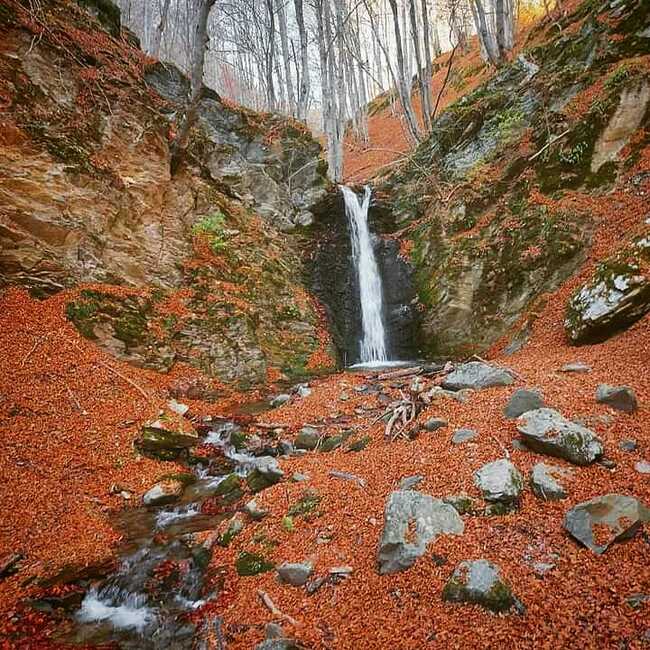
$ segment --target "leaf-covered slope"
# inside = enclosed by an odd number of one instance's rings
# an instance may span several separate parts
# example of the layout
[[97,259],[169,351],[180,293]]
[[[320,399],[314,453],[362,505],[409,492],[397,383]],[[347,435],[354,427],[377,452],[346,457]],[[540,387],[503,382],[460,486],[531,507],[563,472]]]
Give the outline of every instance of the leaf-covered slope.
[[554,289],[579,270],[583,274],[604,249],[609,252],[648,227],[642,219],[650,181],[648,171],[650,72],[648,13],[644,1],[611,2],[588,0],[558,22],[542,21],[529,37],[529,48],[490,80],[446,109],[434,124],[433,134],[402,167],[380,183],[399,221],[405,223],[402,248],[412,251],[424,313],[423,346],[430,354],[460,354],[484,350],[517,324],[527,312],[533,318],[541,295]]

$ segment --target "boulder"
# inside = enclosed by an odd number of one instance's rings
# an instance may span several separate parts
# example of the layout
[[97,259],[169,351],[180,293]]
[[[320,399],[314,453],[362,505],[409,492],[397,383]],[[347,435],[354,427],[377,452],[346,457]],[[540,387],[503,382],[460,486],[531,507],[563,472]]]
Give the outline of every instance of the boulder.
[[565,489],[561,482],[562,477],[567,474],[567,470],[557,466],[553,466],[540,462],[533,466],[530,478],[530,482],[533,493],[539,498],[545,500],[559,500],[565,498],[567,494]]
[[522,476],[513,463],[506,459],[501,459],[487,464],[480,468],[474,475],[474,482],[481,492],[484,499],[491,502],[496,502],[509,505],[514,504],[518,501],[523,488],[523,480]]
[[253,470],[249,472],[246,479],[249,487],[253,493],[258,492],[280,481],[284,474],[275,458],[268,456],[261,456],[254,459],[250,464]]
[[504,409],[504,416],[509,419],[514,419],[529,411],[541,408],[545,406],[541,392],[537,389],[517,389],[510,397]]
[[468,441],[475,439],[478,435],[476,431],[472,429],[462,428],[455,431],[452,437],[452,444],[461,444]]
[[445,427],[448,425],[448,421],[443,418],[433,417],[428,419],[424,424],[424,427],[427,431],[432,432]]
[[195,446],[199,443],[198,435],[193,431],[184,432],[180,430],[175,430],[170,428],[170,424],[162,420],[156,420],[144,426],[139,437],[135,442],[135,446],[144,454],[163,460],[173,460],[179,457],[183,451]]
[[257,502],[253,499],[246,503],[244,510],[252,520],[257,521],[261,520],[269,514],[269,511],[259,508]]
[[296,449],[314,450],[318,444],[321,435],[318,429],[307,426],[302,428],[296,437],[293,443]]
[[158,506],[173,503],[179,500],[183,493],[185,485],[182,481],[176,480],[165,480],[157,483],[143,495],[143,503],[147,506]]
[[426,552],[427,547],[439,534],[462,534],[464,527],[463,522],[454,508],[440,500],[411,490],[399,490],[390,494],[386,503],[384,526],[378,550],[379,574],[389,574],[407,569]]
[[637,399],[635,393],[630,387],[624,386],[611,386],[606,384],[602,384],[597,387],[596,394],[596,402],[605,404],[617,410],[630,413],[635,412],[638,408]]
[[295,586],[303,586],[309,579],[313,571],[313,567],[311,563],[288,563],[286,562],[276,567],[277,572],[279,577],[282,582]]
[[548,408],[542,408],[524,413],[518,420],[517,428],[529,448],[537,452],[562,458],[578,465],[586,465],[590,464],[603,455],[604,449],[601,441],[594,432],[587,428],[564,418],[559,412]]
[[642,273],[642,267],[650,258],[650,238],[641,236],[634,241],[631,245],[600,264],[591,279],[579,288],[569,301],[565,321],[565,329],[571,342],[575,344],[594,343],[604,341],[617,332],[628,327],[650,311],[650,282],[646,274]]
[[650,509],[633,497],[617,494],[607,494],[576,505],[565,514],[564,527],[575,539],[594,552],[600,554],[604,553],[612,543],[633,537],[645,521],[650,521]]
[[474,389],[474,390],[483,389],[495,386],[504,386],[514,384],[514,377],[510,371],[482,362],[474,361],[459,365],[455,370],[446,376],[442,383],[442,388],[449,390]]
[[461,602],[477,604],[493,612],[504,612],[509,610],[519,602],[514,596],[511,589],[503,580],[498,566],[484,559],[464,561],[457,566],[444,588],[442,594],[443,600],[457,603]]

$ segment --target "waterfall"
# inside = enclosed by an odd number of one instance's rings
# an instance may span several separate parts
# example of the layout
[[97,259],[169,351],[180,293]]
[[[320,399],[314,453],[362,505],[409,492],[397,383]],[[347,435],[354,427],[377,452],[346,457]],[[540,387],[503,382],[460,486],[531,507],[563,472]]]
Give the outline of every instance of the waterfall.
[[386,336],[383,318],[383,301],[382,282],[379,274],[368,224],[368,211],[371,195],[370,187],[366,186],[362,202],[351,189],[345,186],[339,186],[344,198],[346,214],[349,222],[353,262],[357,272],[359,286],[362,323],[362,335],[360,343],[360,363],[365,364],[378,364],[387,361]]

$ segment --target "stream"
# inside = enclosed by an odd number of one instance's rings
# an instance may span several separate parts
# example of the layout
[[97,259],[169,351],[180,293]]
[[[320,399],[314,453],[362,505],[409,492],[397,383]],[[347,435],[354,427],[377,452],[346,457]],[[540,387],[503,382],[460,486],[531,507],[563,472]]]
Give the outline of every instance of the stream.
[[[71,641],[78,644],[117,642],[121,648],[150,650],[165,649],[184,649],[193,647],[196,629],[186,616],[201,607],[219,593],[204,593],[204,575],[211,552],[191,538],[195,532],[211,530],[233,513],[203,514],[200,507],[205,499],[214,495],[219,485],[233,472],[244,478],[250,470],[267,461],[267,457],[257,457],[236,451],[230,442],[230,436],[240,428],[231,421],[220,420],[212,423],[202,443],[221,451],[233,468],[225,474],[214,474],[224,467],[210,460],[190,467],[197,481],[186,488],[181,500],[177,504],[155,507],[141,507],[120,513],[115,526],[123,532],[126,540],[118,571],[88,590],[75,617],[77,624]],[[173,584],[167,581],[166,569],[170,567],[181,567],[173,572]]]

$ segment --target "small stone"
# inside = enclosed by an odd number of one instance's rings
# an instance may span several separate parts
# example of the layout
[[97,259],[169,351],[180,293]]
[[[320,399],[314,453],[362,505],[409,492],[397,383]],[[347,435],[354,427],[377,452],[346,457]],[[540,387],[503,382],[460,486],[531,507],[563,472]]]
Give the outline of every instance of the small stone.
[[189,410],[189,406],[179,402],[172,398],[168,402],[168,406],[170,410],[181,416],[185,416]]
[[468,441],[475,439],[478,435],[476,431],[472,429],[459,429],[454,432],[452,439],[452,444],[461,444]]
[[531,390],[527,389],[517,389],[510,397],[504,409],[504,416],[509,419],[514,419],[529,411],[541,408],[545,405],[541,392],[536,389]]
[[548,465],[540,462],[532,468],[530,480],[532,491],[539,498],[545,500],[559,500],[565,498],[567,495],[566,491],[559,479],[566,475],[567,471],[560,467]]
[[329,573],[332,575],[347,577],[353,573],[353,567],[347,565],[343,566],[338,566],[330,568]]
[[294,472],[291,478],[292,481],[297,482],[303,482],[311,480],[309,475],[297,472]]
[[293,392],[300,397],[303,398],[310,396],[312,392],[309,386],[309,384],[305,383],[300,383],[292,388],[292,392]]
[[634,439],[624,439],[619,442],[619,449],[626,452],[634,452],[638,447],[638,442]]
[[650,595],[642,593],[634,593],[629,596],[625,599],[628,605],[633,609],[638,609],[646,602],[650,602]]
[[291,396],[288,394],[280,394],[271,399],[270,404],[272,408],[276,408],[281,406],[285,404],[291,400]]
[[617,410],[630,413],[635,412],[638,408],[636,396],[634,392],[630,387],[624,386],[611,386],[606,384],[602,384],[597,387],[596,394],[596,401],[607,405]]
[[284,563],[275,568],[281,581],[294,586],[303,586],[307,582],[313,571],[313,567],[311,563]]
[[537,576],[542,577],[556,566],[554,563],[546,562],[535,562],[533,565],[533,570]]
[[281,440],[278,444],[278,450],[281,455],[290,456],[294,451],[294,446],[292,442],[287,440]]
[[504,612],[510,610],[517,602],[509,586],[502,580],[498,566],[484,559],[461,562],[456,568],[444,588],[442,596],[444,601],[453,602],[462,602],[478,604],[487,609],[494,612]]
[[351,398],[349,396],[346,392],[342,392],[338,397],[339,401],[347,401]]
[[173,503],[179,500],[183,493],[185,486],[182,481],[172,480],[165,480],[156,484],[144,494],[143,499],[144,506],[158,506]]
[[415,475],[407,477],[401,479],[399,485],[399,490],[411,490],[424,480],[425,477],[421,475]]
[[560,368],[560,372],[567,373],[587,373],[591,372],[592,368],[588,365],[582,362],[572,362],[564,365]]
[[431,417],[424,423],[424,427],[427,431],[432,432],[444,427],[448,426],[448,421],[443,418]]
[[615,469],[617,465],[615,461],[614,460],[610,458],[602,457],[597,461],[599,465],[600,465],[605,468],[610,470]]
[[635,470],[640,473],[645,474],[650,474],[650,462],[643,460],[636,462],[635,465]]
[[258,521],[262,519],[267,516],[269,512],[265,510],[259,508],[255,500],[253,499],[246,503],[244,510],[252,519]]
[[480,468],[474,475],[474,482],[481,492],[484,499],[491,502],[497,502],[510,505],[515,504],[518,500],[523,488],[523,478],[513,463],[506,459],[499,459],[499,460],[489,463]]

